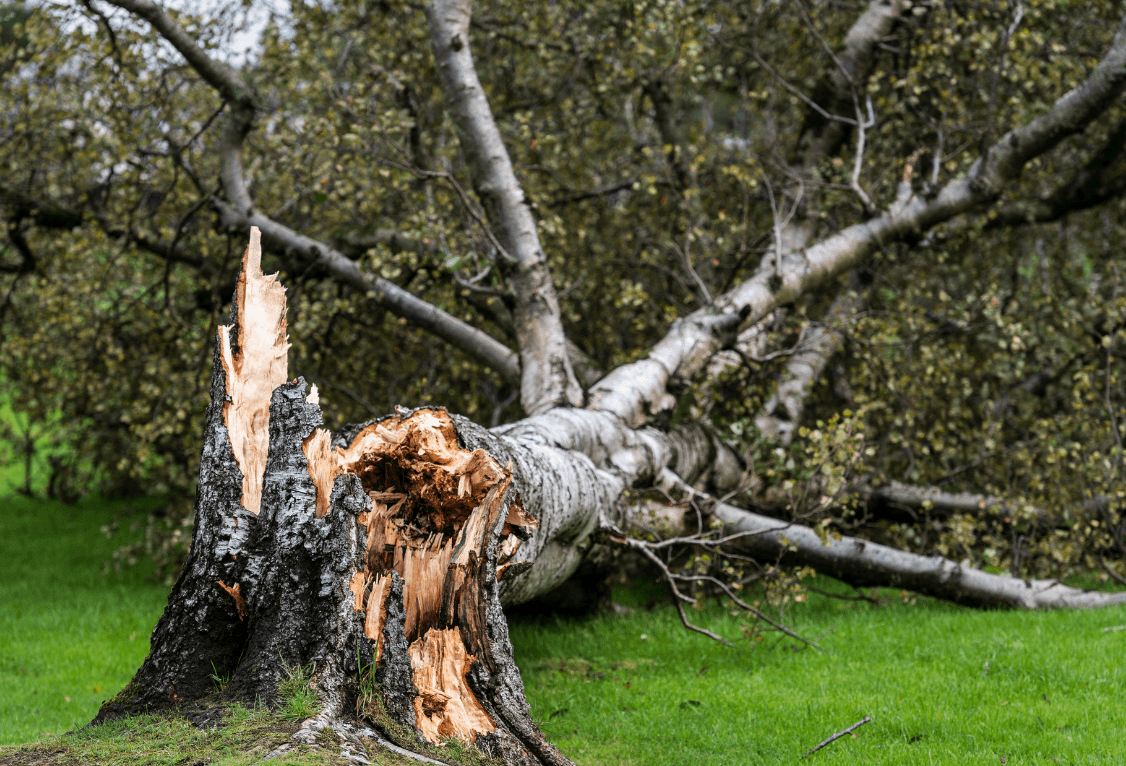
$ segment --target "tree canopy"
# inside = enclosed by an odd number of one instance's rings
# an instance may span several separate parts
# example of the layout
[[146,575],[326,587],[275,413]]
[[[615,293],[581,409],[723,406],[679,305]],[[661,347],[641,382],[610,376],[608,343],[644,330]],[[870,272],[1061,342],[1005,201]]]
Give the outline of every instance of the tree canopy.
[[[734,450],[742,477],[730,502],[834,534],[848,533],[1019,575],[1057,576],[1087,569],[1120,580],[1126,572],[1122,436],[1124,366],[1126,134],[1121,3],[1035,0],[632,2],[479,3],[451,50],[468,45],[522,204],[505,204],[505,179],[487,167],[497,148],[471,131],[472,105],[449,101],[456,65],[436,59],[426,14],[416,3],[294,2],[269,22],[245,58],[231,48],[246,9],[234,3],[205,16],[136,0],[7,6],[0,15],[0,201],[7,225],[0,246],[0,365],[19,409],[41,419],[60,409],[68,418],[73,471],[93,469],[105,489],[187,493],[196,479],[216,328],[225,321],[250,225],[263,227],[263,269],[279,272],[289,291],[290,371],[318,385],[327,422],[335,427],[420,403],[437,404],[491,427],[559,405],[593,405],[661,430],[696,423]],[[645,406],[616,410],[613,380],[644,375],[654,347],[703,327],[707,338],[677,359]],[[514,210],[532,216],[523,240],[504,216]],[[541,367],[547,384],[528,383],[528,370]]]

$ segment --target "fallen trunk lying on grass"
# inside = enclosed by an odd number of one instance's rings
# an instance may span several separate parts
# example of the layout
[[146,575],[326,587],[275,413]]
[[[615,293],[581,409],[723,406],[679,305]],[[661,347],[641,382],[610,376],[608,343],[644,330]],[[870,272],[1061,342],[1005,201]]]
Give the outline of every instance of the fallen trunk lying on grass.
[[[722,445],[698,429],[630,429],[608,413],[563,408],[490,431],[436,407],[405,411],[333,435],[323,429],[317,392],[300,379],[287,383],[284,291],[274,278],[261,275],[258,235],[252,232],[228,327],[219,328],[191,553],[153,635],[151,653],[128,687],[102,708],[97,720],[209,700],[275,703],[281,685],[301,667],[317,691],[323,711],[300,731],[336,726],[352,716],[374,722],[384,735],[407,747],[456,738],[507,764],[568,764],[533,722],[513,656],[501,604],[519,603],[551,590],[573,574],[599,531],[627,525],[631,512],[619,499],[630,486],[662,486],[672,495],[699,495],[680,478],[710,470],[717,484],[733,469]],[[811,531],[717,502],[709,512],[733,534],[744,552],[815,567],[856,584],[895,585],[966,603],[1028,607],[1094,606],[1122,602],[1122,595],[1088,594],[1061,586],[982,573],[944,561],[850,539],[823,542]],[[230,679],[216,698],[216,679]]]

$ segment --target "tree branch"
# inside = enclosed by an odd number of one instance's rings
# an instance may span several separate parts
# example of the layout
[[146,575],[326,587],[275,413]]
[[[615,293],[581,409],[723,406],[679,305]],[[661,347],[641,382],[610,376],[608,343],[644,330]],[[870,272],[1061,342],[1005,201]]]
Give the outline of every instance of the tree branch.
[[[1001,498],[969,492],[951,492],[938,487],[921,486],[891,481],[878,487],[872,487],[868,482],[858,486],[855,492],[872,500],[902,508],[917,509],[927,508],[936,515],[945,516],[962,513],[975,514],[997,511],[1028,514],[1036,521],[1045,522],[1051,519],[1050,514],[1040,508],[1019,506]],[[1097,500],[1088,501],[1092,507],[1097,507]]]
[[[854,98],[867,81],[874,59],[878,44],[889,35],[908,4],[902,0],[871,0],[870,4],[851,26],[838,52],[834,55],[829,51],[835,65],[828,71],[827,81],[818,90],[825,93],[825,105],[818,109],[811,109],[802,126],[794,164],[811,171],[822,159],[835,153],[845,141],[854,122],[850,120],[827,118],[831,114],[852,114],[856,112]],[[807,12],[802,4],[803,15]]]
[[785,372],[774,393],[764,406],[762,412],[755,420],[755,425],[766,435],[785,444],[789,444],[801,419],[805,403],[814,383],[822,374],[829,360],[841,346],[844,336],[839,328],[849,321],[860,308],[863,302],[861,296],[852,289],[844,289],[831,304],[823,320],[808,333],[797,352],[787,362]]
[[[835,119],[815,102],[806,100],[809,108],[790,167],[796,179],[813,172],[818,164],[841,147],[853,126],[858,128],[858,143],[851,182],[867,212],[871,212],[871,202],[859,186],[859,175],[864,149],[865,130],[869,125],[859,110],[858,89],[866,84],[871,71],[877,46],[892,30],[907,4],[901,1],[873,0],[849,29],[839,54],[834,54],[820,35],[814,32],[833,63],[818,90],[832,110],[855,110],[857,121]],[[759,417],[759,428],[788,443],[800,415],[805,394],[841,341],[839,336],[817,327],[811,337],[804,339],[803,346],[814,345],[788,364],[789,378]],[[784,218],[777,207],[767,178],[774,223],[774,250],[764,258],[780,270],[783,255],[804,248],[813,234],[813,226],[802,213],[804,189],[791,184],[787,194],[793,198],[793,209]],[[732,355],[709,366],[709,376],[715,376],[744,360]],[[764,341],[766,334],[748,329],[741,332],[735,346],[744,356],[749,354],[739,346],[747,344],[743,337],[749,333]],[[773,416],[783,392],[787,399],[785,408],[791,417],[788,422]],[[814,24],[800,1],[798,5],[811,30]],[[764,351],[760,350],[751,357],[762,357]],[[773,75],[787,85],[771,68]]]
[[875,218],[850,226],[801,252],[786,254],[780,272],[771,264],[762,264],[754,276],[718,299],[716,304],[675,322],[667,335],[653,347],[647,359],[617,368],[590,390],[591,407],[612,412],[630,424],[642,423],[648,413],[667,409],[674,402],[665,389],[672,374],[690,378],[726,343],[737,325],[758,320],[769,312],[861,263],[867,256],[890,243],[924,231],[996,199],[1006,182],[1014,180],[1027,162],[1057,145],[1064,138],[1081,130],[1107,108],[1126,86],[1126,23],[1124,19],[1105,58],[1084,82],[1064,95],[1045,114],[1003,136],[962,178],[951,180],[932,198],[914,197]]
[[1035,609],[1040,608],[1093,608],[1126,603],[1126,593],[1106,593],[1074,589],[1053,580],[1029,580],[986,572],[961,565],[937,555],[926,556],[907,552],[848,536],[821,538],[812,528],[759,515],[715,500],[692,488],[666,469],[658,477],[657,485],[674,497],[714,503],[711,513],[723,526],[724,534],[743,533],[736,542],[742,551],[754,556],[787,564],[812,567],[823,573],[855,586],[901,587],[922,594],[972,606]]
[[531,211],[512,165],[476,71],[469,46],[470,4],[467,0],[435,0],[426,6],[432,46],[445,98],[459,130],[459,137],[476,191],[504,249],[516,260],[512,282],[516,298],[516,329],[522,361],[521,402],[526,412],[536,414],[558,406],[581,404],[582,393],[568,358],[558,299]]
[[1119,168],[1113,170],[1115,161],[1126,151],[1126,120],[1122,120],[1111,132],[1103,145],[1095,152],[1087,163],[1068,181],[1037,200],[1013,202],[999,207],[997,216],[988,221],[985,228],[990,229],[1034,223],[1045,223],[1058,220],[1069,214],[1094,207],[1126,193],[1126,174]]
[[377,299],[392,312],[433,333],[465,353],[492,368],[512,383],[520,378],[519,361],[507,346],[387,280],[363,273],[356,264],[337,250],[280,224],[257,210],[246,187],[241,154],[243,139],[251,128],[258,107],[253,93],[235,70],[211,59],[166,12],[148,0],[108,0],[113,4],[144,18],[179,51],[204,80],[235,106],[230,112],[228,125],[221,143],[221,181],[227,201],[213,200],[225,226],[240,228],[259,227],[263,237],[271,246],[307,256],[337,280]]

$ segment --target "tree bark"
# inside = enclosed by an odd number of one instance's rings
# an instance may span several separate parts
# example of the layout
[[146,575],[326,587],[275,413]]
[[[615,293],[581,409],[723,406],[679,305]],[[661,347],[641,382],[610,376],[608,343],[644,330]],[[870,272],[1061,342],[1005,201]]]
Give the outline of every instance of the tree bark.
[[[331,726],[362,699],[361,713],[402,746],[411,747],[410,733],[435,746],[450,736],[477,746],[483,753],[510,764],[567,764],[533,723],[510,645],[500,599],[516,599],[562,582],[578,563],[562,542],[590,530],[575,527],[576,516],[551,513],[563,491],[576,508],[574,486],[589,485],[594,466],[583,455],[567,460],[497,436],[440,409],[422,409],[370,422],[336,438],[322,429],[318,394],[300,378],[287,383],[284,289],[261,271],[258,231],[245,254],[231,324],[218,332],[191,554],[152,638],[152,651],[128,687],[102,708],[96,720],[223,699],[277,704],[282,683],[305,667],[323,709],[308,725]],[[613,499],[588,492],[585,519]],[[546,511],[542,523],[524,510],[529,502]],[[214,696],[216,678],[231,677],[220,696]]]
[[[307,677],[322,707],[293,737],[309,743],[321,727],[355,735],[351,714],[399,747],[424,748],[455,738],[506,764],[568,764],[533,722],[508,637],[503,605],[519,603],[556,588],[576,571],[601,531],[614,531],[630,522],[621,497],[630,486],[654,486],[707,499],[678,477],[727,488],[737,482],[742,469],[723,442],[699,426],[680,426],[667,433],[650,428],[631,429],[610,413],[564,407],[490,431],[439,408],[420,408],[352,427],[335,436],[323,429],[317,389],[288,378],[284,288],[260,270],[259,232],[252,229],[229,325],[218,330],[191,554],[153,636],[151,653],[126,689],[104,705],[96,720],[190,705],[207,708],[232,700],[275,705],[293,677]],[[1046,581],[1028,583],[850,538],[822,541],[813,531],[716,502],[711,512],[750,555],[809,565],[853,583],[894,584],[969,604],[1026,607],[1097,606],[1121,601],[1126,595],[1087,594]],[[220,692],[214,687],[219,678],[231,679]]]
[[502,251],[497,258],[510,258],[515,266],[511,281],[516,300],[515,329],[520,348],[522,368],[521,403],[528,414],[539,414],[557,406],[580,405],[583,397],[567,352],[558,298],[529,204],[517,179],[506,148],[477,74],[469,44],[471,3],[466,0],[434,0],[426,5],[433,51],[443,89],[476,190],[491,224],[496,227],[496,237]]
[[[877,248],[992,201],[1026,164],[1103,112],[1126,86],[1126,24],[1097,70],[1040,117],[1002,137],[970,171],[925,199],[907,194],[886,212],[804,249],[781,244],[776,260],[708,307],[679,321],[646,359],[615,369],[593,388],[589,410],[556,405],[577,401],[550,280],[530,217],[476,79],[468,49],[468,9],[435,4],[430,10],[436,57],[475,158],[478,186],[494,221],[508,221],[501,236],[528,282],[516,332],[538,325],[522,343],[523,370],[506,346],[405,293],[398,310],[521,381],[530,418],[489,431],[435,407],[400,412],[335,435],[323,430],[317,392],[300,379],[287,383],[284,290],[260,271],[259,230],[253,227],[230,322],[217,337],[192,551],[153,637],[151,653],[127,689],[105,705],[96,720],[143,711],[235,700],[276,704],[286,682],[308,676],[323,709],[300,730],[339,725],[353,712],[404,748],[438,745],[452,736],[507,764],[568,764],[532,722],[501,608],[549,591],[576,571],[600,530],[616,530],[627,521],[621,497],[631,487],[661,486],[669,493],[711,500],[680,479],[726,485],[740,469],[723,443],[691,425],[667,432],[643,425],[649,416],[674,405],[667,383],[675,375],[691,378],[745,326],[852,267]],[[1025,582],[851,538],[822,539],[813,530],[715,502],[710,512],[750,556],[806,565],[857,584],[892,584],[968,604],[1020,607],[1095,606],[1121,602],[1126,596],[1082,593],[1050,581]],[[240,146],[257,107],[236,73],[207,57],[149,0],[113,0],[151,22],[233,106],[221,171],[228,201],[214,201],[225,223],[260,224],[268,239],[307,253],[339,279],[398,300],[344,256],[255,211],[243,177]],[[215,678],[231,678],[219,693]]]
[[[664,470],[655,483],[672,498],[705,502],[709,508],[710,518],[717,522],[723,534],[740,536],[735,542],[741,552],[762,561],[775,561],[784,565],[813,567],[819,572],[856,586],[897,587],[944,600],[975,607],[1037,609],[1097,608],[1126,603],[1126,592],[1109,593],[1083,590],[1066,586],[1056,580],[1028,580],[1006,575],[988,573],[947,559],[940,555],[920,555],[850,536],[821,535],[807,526],[756,514],[714,499],[688,485],[670,471]],[[670,508],[665,501],[645,510],[664,521],[669,532],[682,534],[694,532],[693,525],[685,524],[685,514]]]

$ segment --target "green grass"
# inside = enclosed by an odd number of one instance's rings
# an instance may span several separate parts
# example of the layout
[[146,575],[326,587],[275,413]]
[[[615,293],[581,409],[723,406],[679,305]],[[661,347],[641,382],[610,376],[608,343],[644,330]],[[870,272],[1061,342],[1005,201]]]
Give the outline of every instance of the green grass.
[[141,565],[118,572],[102,572],[122,536],[108,540],[99,528],[130,507],[141,510],[155,501],[131,503],[90,499],[71,506],[13,495],[0,498],[0,744],[26,741],[84,726],[92,718],[102,701],[112,696],[126,684],[148,651],[149,635],[165,604],[167,590],[147,581],[148,570]]
[[282,719],[295,722],[299,722],[315,715],[320,708],[320,702],[317,694],[310,680],[311,668],[306,668],[302,666],[285,667],[286,676],[278,686],[278,695],[280,702],[280,714]]
[[[511,634],[533,713],[553,742],[580,765],[634,764],[638,766],[797,763],[804,751],[868,714],[873,721],[802,762],[897,766],[947,764],[1092,764],[1126,764],[1126,670],[1126,630],[1106,632],[1102,628],[1126,624],[1126,607],[1090,612],[1021,613],[972,611],[924,600],[906,605],[892,593],[881,606],[811,596],[787,611],[794,627],[806,636],[820,635],[828,654],[795,647],[795,641],[767,633],[763,641],[745,641],[739,624],[749,622],[714,604],[693,618],[738,643],[732,650],[683,629],[670,606],[574,622],[552,621],[513,624]],[[149,633],[164,606],[165,589],[148,581],[144,567],[101,574],[120,538],[108,541],[98,530],[129,504],[92,500],[71,507],[11,496],[0,500],[0,744],[24,742],[78,728],[92,718],[100,702],[125,685],[146,654]],[[236,712],[231,721],[254,731],[225,728],[210,734],[179,721],[153,717],[45,741],[39,752],[68,747],[80,763],[184,763],[185,754],[213,763],[250,763],[248,752],[291,723],[256,719],[264,712]],[[652,592],[620,592],[618,600],[640,603]],[[306,752],[296,762],[329,762]]]
[[[153,715],[109,722],[95,729],[87,729],[52,738],[30,748],[0,748],[0,763],[4,766],[76,766],[88,764],[114,766],[207,764],[211,766],[246,766],[263,762],[266,756],[287,745],[298,724],[284,721],[268,710],[229,706],[220,725],[199,727],[182,718]],[[284,766],[355,766],[343,757],[337,737],[328,730],[322,730],[314,747],[294,746],[269,761]],[[374,762],[386,766],[414,766],[417,762],[384,750],[369,742],[369,752],[378,753]]]
[[[580,765],[772,764],[798,761],[803,752],[868,715],[873,721],[803,761],[811,763],[886,764],[1126,764],[1126,669],[1126,631],[1103,632],[1103,628],[1126,623],[1126,607],[1090,612],[1024,613],[968,610],[924,600],[908,605],[893,596],[880,606],[810,595],[809,601],[789,609],[795,629],[809,638],[829,630],[820,643],[830,653],[822,654],[776,634],[729,649],[683,629],[672,607],[594,618],[578,624],[513,625],[513,643],[533,711],[549,738]],[[740,638],[743,619],[715,606],[695,615],[698,622],[729,638]]]

